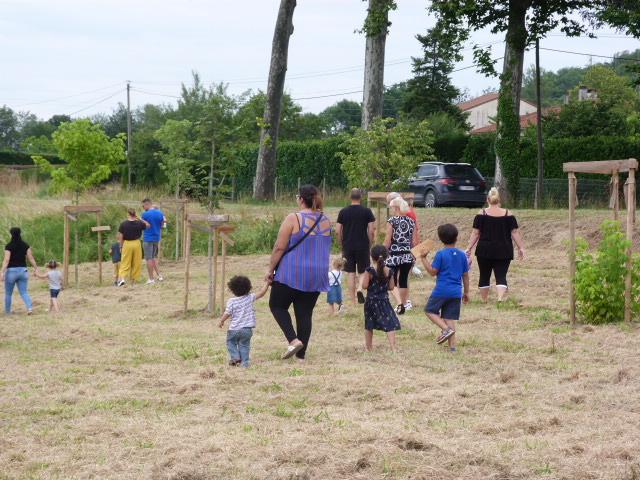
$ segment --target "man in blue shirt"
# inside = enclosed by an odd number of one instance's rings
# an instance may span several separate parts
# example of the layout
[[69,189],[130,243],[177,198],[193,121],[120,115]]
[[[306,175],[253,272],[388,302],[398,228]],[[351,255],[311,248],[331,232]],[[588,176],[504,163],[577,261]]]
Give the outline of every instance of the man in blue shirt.
[[469,290],[469,263],[468,258],[464,252],[456,247],[458,232],[457,228],[451,224],[445,224],[438,227],[438,236],[444,245],[443,249],[437,252],[432,263],[427,260],[428,252],[422,259],[423,265],[430,274],[437,277],[435,286],[425,308],[425,312],[431,321],[443,330],[436,340],[438,344],[448,340],[451,353],[456,351],[455,322],[460,318],[461,302],[467,303]]
[[155,283],[154,275],[159,282],[163,280],[161,273],[160,275],[158,260],[159,244],[161,240],[163,226],[166,221],[163,212],[154,206],[149,198],[145,198],[142,202],[144,212],[141,218],[148,223],[149,227],[144,231],[143,244],[144,257],[147,264],[149,278],[146,284],[151,284]]

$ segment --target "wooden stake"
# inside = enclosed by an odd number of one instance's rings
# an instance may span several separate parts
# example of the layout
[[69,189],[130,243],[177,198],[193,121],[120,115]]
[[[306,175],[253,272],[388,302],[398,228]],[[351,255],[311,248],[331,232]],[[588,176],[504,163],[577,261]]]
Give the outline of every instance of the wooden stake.
[[186,246],[185,265],[184,293],[184,305],[183,310],[186,315],[188,310],[189,288],[190,262],[191,240],[191,226],[192,225],[188,224],[186,230],[186,235],[184,239],[184,242]]
[[64,213],[64,229],[63,252],[63,283],[65,288],[67,288],[69,283],[69,268],[70,246],[70,228],[69,219],[66,213]]
[[635,214],[636,196],[635,169],[630,169],[627,182],[628,186],[627,195],[627,214],[626,237],[629,242],[629,246],[627,250],[627,258],[626,265],[627,271],[625,281],[625,311],[624,316],[625,322],[631,322],[632,298],[632,270],[633,264],[632,260],[633,246],[633,231]]
[[[98,275],[99,285],[102,285],[102,259],[103,254],[102,237],[102,231],[98,229]],[[100,213],[96,211],[96,226],[100,226]]]
[[[184,201],[183,208],[182,220],[183,224],[183,238],[186,238],[186,234],[188,221],[187,217],[188,213],[188,204],[186,200]],[[183,240],[183,257],[186,256],[187,246],[185,242]]]
[[569,206],[570,228],[570,250],[569,255],[570,277],[570,317],[571,325],[575,328],[576,320],[576,291],[575,286],[576,264],[576,243],[575,220],[576,198],[577,180],[575,175],[572,171],[568,173],[569,191]]
[[218,257],[219,241],[219,237],[217,227],[213,231],[213,276],[212,280],[213,284],[212,291],[212,304],[211,306],[213,315],[216,315],[216,287],[218,270],[217,261]]
[[211,314],[213,313],[213,259],[212,261],[213,253],[213,233],[211,227],[209,227],[208,232],[207,242],[208,246],[207,251],[208,281],[208,295],[207,312]]
[[611,208],[613,208],[614,220],[618,220],[619,214],[619,175],[618,171],[614,171],[612,175],[612,203]]
[[227,243],[223,235],[221,241],[222,247],[222,261],[221,272],[220,299],[220,303],[221,309],[225,309],[225,293],[226,287],[225,283],[226,271],[227,244]]

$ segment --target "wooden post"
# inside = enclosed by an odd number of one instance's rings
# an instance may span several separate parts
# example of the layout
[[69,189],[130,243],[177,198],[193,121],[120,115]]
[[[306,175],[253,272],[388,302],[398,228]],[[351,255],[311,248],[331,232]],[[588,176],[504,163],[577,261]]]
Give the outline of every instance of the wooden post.
[[[99,229],[98,234],[98,275],[99,285],[102,285],[102,262],[103,258],[102,233]],[[100,212],[96,212],[96,226],[100,226]]]
[[627,192],[627,214],[626,237],[629,242],[627,253],[625,287],[625,307],[624,318],[625,322],[631,322],[632,298],[632,270],[633,264],[632,260],[633,246],[633,231],[635,214],[636,196],[635,169],[631,168],[629,172],[627,183],[628,187]]
[[63,284],[66,289],[68,287],[69,279],[69,267],[70,245],[70,228],[69,219],[65,210],[64,214],[64,229],[63,252]]
[[612,174],[612,203],[611,208],[613,208],[614,220],[618,220],[619,214],[619,172],[615,169]]
[[376,221],[377,223],[376,228],[377,236],[380,237],[381,233],[381,223],[382,219],[381,217],[382,213],[381,204],[379,200],[376,202],[377,206]]
[[[188,217],[187,219],[188,211],[188,201],[184,199],[183,208],[182,220],[183,222],[183,238],[186,238],[186,234],[188,226],[187,227],[188,221]],[[186,242],[183,241],[183,258],[184,256],[185,258],[187,249]]]
[[570,228],[570,250],[569,255],[570,265],[570,317],[571,325],[575,328],[576,320],[576,291],[575,286],[576,264],[576,241],[575,220],[576,198],[577,180],[574,172],[568,172],[569,192],[569,206]]
[[186,247],[185,264],[184,295],[184,305],[183,310],[186,314],[188,310],[189,287],[190,265],[191,238],[191,226],[189,223],[186,228],[186,235],[184,239],[184,243]]
[[278,199],[278,178],[276,175],[274,182],[274,200],[277,201]]
[[78,252],[78,245],[79,241],[78,228],[78,219],[74,223],[74,274],[75,288],[79,288],[79,268],[78,261],[79,263]]
[[179,243],[180,219],[181,207],[176,199],[175,208],[175,260],[177,261],[179,258]]
[[213,315],[216,315],[216,292],[217,276],[218,272],[217,263],[219,244],[219,240],[218,229],[214,227],[213,232],[213,276],[212,280],[213,284],[212,289],[212,303],[211,307]]
[[324,201],[326,202],[326,179],[327,178],[323,177],[322,182],[322,196]]
[[225,283],[226,277],[226,268],[227,246],[227,242],[223,235],[221,240],[222,256],[221,276],[220,289],[220,308],[223,309],[225,308],[225,293],[226,287]]

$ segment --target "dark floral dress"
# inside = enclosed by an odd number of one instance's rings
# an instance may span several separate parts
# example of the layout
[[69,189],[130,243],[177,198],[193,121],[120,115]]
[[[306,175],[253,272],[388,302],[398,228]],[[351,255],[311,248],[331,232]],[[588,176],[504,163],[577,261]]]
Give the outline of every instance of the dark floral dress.
[[382,281],[378,280],[376,270],[372,267],[368,267],[366,271],[371,277],[364,306],[365,326],[365,330],[381,330],[385,332],[395,331],[401,329],[400,323],[396,314],[389,300],[388,286],[392,273]]

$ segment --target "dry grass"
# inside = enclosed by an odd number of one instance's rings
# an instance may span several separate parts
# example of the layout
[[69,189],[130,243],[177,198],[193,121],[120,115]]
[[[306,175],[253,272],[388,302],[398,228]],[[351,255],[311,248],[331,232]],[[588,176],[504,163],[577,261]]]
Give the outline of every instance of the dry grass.
[[[400,353],[391,356],[381,334],[375,335],[375,351],[363,353],[362,318],[354,309],[343,318],[328,317],[323,297],[317,307],[310,351],[305,365],[277,360],[285,343],[263,300],[258,304],[259,324],[253,340],[252,367],[248,370],[226,367],[225,334],[200,310],[181,315],[181,264],[166,264],[168,281],[160,285],[122,288],[92,286],[96,266],[82,266],[83,288],[62,292],[63,314],[55,316],[44,314],[47,292],[44,283],[32,284],[37,314],[27,317],[18,298],[17,314],[0,321],[0,478],[135,478],[195,480],[226,478],[249,479],[640,479],[640,368],[637,361],[640,344],[637,325],[570,328],[566,321],[566,257],[561,245],[566,234],[566,212],[520,213],[530,245],[528,261],[513,265],[511,300],[500,309],[474,301],[464,309],[459,328],[459,353],[452,355],[434,344],[435,330],[420,311],[433,284],[431,279],[413,280],[411,296],[417,308],[401,318]],[[471,212],[463,210],[421,211],[428,232],[445,219],[468,227]],[[203,258],[194,263],[192,306],[200,308],[206,303],[206,270]],[[230,273],[249,272],[257,282],[266,264],[265,257],[231,258]],[[585,234],[592,235],[606,212],[580,213]]]

